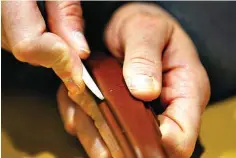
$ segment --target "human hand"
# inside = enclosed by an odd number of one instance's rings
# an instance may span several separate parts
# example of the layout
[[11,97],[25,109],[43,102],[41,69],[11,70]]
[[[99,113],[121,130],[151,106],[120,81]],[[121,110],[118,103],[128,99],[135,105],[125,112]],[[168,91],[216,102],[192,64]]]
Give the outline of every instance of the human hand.
[[74,94],[83,92],[85,86],[82,80],[82,67],[80,58],[84,59],[89,56],[90,51],[86,41],[82,33],[83,31],[83,26],[82,11],[80,6],[80,2],[72,1],[74,2],[60,1],[51,2],[47,1],[45,2],[50,32],[47,33],[45,21],[42,16],[37,5],[36,1],[18,2],[10,2],[6,1],[2,3],[2,31],[1,29],[2,37],[2,48],[3,48],[13,53],[13,54],[19,61],[26,62],[33,65],[39,65],[48,68],[52,68],[65,84],[70,92]]
[[[160,128],[162,135],[162,143],[165,150],[169,157],[177,157],[186,158],[190,157],[193,151],[199,131],[201,115],[209,99],[210,93],[210,88],[207,74],[200,61],[193,43],[177,22],[167,13],[157,6],[148,4],[138,3],[133,3],[124,6],[118,9],[111,19],[105,31],[105,39],[108,47],[113,55],[122,61],[124,58],[123,74],[128,87],[131,93],[137,98],[146,101],[151,101],[160,96],[162,103],[167,107],[164,113],[158,116],[160,123]],[[78,123],[79,114],[82,110],[75,108],[82,104],[83,100],[90,100],[88,99],[72,99],[72,102],[67,95],[65,88],[60,88],[58,94],[58,100],[61,113],[63,117],[65,127],[68,132],[79,137],[80,133],[75,130],[85,125]],[[100,151],[94,150],[96,152],[95,157],[108,155],[108,151],[105,147],[102,139],[95,139],[100,136],[95,131],[93,123],[90,124],[92,133],[85,141],[99,140]],[[83,117],[84,120],[88,118]]]
[[160,96],[162,102],[166,107],[165,112],[158,116],[160,123],[160,128],[162,135],[162,144],[169,157],[177,157],[186,158],[190,157],[193,151],[199,132],[201,115],[209,99],[210,93],[210,88],[207,74],[198,57],[197,52],[192,41],[177,22],[169,14],[159,7],[153,4],[135,3],[130,3],[118,9],[111,19],[105,31],[105,39],[110,52],[122,62],[124,58],[123,73],[127,85],[131,93],[137,98],[146,101],[151,101]]

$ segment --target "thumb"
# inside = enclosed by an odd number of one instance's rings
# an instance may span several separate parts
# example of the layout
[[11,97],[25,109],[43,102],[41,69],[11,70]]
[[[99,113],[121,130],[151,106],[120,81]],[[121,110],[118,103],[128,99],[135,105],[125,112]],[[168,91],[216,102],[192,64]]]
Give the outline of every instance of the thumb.
[[[115,56],[122,57],[124,51],[124,61],[123,74],[127,85],[131,93],[136,97],[143,100],[148,101],[155,99],[159,96],[161,90],[162,82],[162,52],[170,36],[171,28],[168,23],[163,22],[152,12],[148,13],[142,12],[143,8],[143,4],[132,4],[124,7],[117,11],[107,28],[106,33],[106,40],[108,46]],[[150,8],[153,10],[153,7]]]
[[56,34],[62,38],[70,47],[74,49],[79,56],[83,59],[87,58],[90,52],[88,45],[85,38],[83,34],[83,23],[82,10],[80,4],[80,2],[76,1],[47,1],[46,4],[46,8],[48,16],[48,20],[50,31]]

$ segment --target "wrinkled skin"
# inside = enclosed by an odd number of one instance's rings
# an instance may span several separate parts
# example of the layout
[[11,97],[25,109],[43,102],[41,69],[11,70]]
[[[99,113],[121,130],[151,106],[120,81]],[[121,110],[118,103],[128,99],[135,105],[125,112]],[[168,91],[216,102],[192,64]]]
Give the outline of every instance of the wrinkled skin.
[[[210,93],[210,89],[208,77],[199,59],[195,48],[191,40],[178,23],[167,13],[157,5],[140,3],[133,3],[124,5],[116,11],[110,20],[104,32],[106,44],[112,54],[119,60],[123,61],[123,73],[127,86],[134,97],[146,101],[151,101],[160,97],[163,104],[167,107],[164,113],[158,116],[160,123],[160,128],[162,135],[162,143],[169,157],[188,157],[192,154],[199,131],[201,116],[209,99]],[[45,22],[38,9],[36,2],[2,2],[2,48],[10,51],[20,61],[53,69],[66,87],[59,87],[58,98],[59,107],[66,130],[73,135],[80,135],[77,126],[78,119],[74,117],[79,117],[77,107],[84,102],[73,102],[79,94],[84,94],[84,84],[82,80],[82,74],[81,59],[86,59],[90,53],[89,48],[83,34],[83,27],[82,10],[79,2],[46,2],[46,7],[50,32],[46,32],[46,27]],[[104,150],[99,150],[101,156],[107,155]],[[92,137],[88,138],[92,140],[96,138],[91,136]]]

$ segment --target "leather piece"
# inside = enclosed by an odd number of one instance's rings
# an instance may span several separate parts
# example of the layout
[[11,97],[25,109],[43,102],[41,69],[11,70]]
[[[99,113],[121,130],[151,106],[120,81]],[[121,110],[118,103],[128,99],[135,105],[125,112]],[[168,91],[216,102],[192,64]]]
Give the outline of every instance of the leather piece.
[[92,56],[88,59],[86,63],[88,68],[93,76],[104,96],[114,116],[120,125],[125,135],[132,146],[138,158],[161,158],[166,156],[160,142],[161,138],[157,127],[154,123],[154,119],[151,119],[150,114],[147,110],[143,102],[137,100],[132,97],[124,82],[122,72],[121,66],[116,59],[105,54],[100,52],[94,52]]
[[99,106],[110,127],[113,129],[114,136],[116,137],[124,153],[125,157],[126,158],[135,158],[135,155],[133,150],[131,146],[124,135],[123,136],[123,131],[116,121],[116,120],[113,115],[108,106],[106,103],[107,102],[102,102]]

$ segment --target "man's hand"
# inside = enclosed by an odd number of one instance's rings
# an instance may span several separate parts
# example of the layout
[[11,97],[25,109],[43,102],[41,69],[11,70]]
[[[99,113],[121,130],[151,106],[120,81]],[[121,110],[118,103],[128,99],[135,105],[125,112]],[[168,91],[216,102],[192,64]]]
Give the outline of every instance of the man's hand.
[[[162,142],[165,150],[170,158],[189,158],[193,151],[199,131],[201,115],[209,99],[210,93],[210,89],[208,77],[199,59],[195,48],[191,40],[176,21],[167,13],[156,5],[140,3],[131,3],[118,9],[111,19],[105,31],[105,39],[108,47],[114,56],[121,60],[124,60],[123,74],[128,87],[133,96],[145,101],[151,101],[159,97],[166,108],[165,112],[158,116],[160,123],[160,128],[162,135]],[[66,91],[61,88],[58,93],[58,100],[66,129],[73,134],[78,134],[75,126],[78,125],[75,108],[76,104],[81,105],[81,101],[72,102],[68,97]],[[104,155],[106,149],[102,146],[100,155]],[[90,137],[90,140],[95,140],[97,136],[95,135]]]
[[35,1],[19,2],[6,2],[2,2],[2,48],[12,52],[15,57],[20,61],[29,63],[33,65],[38,65],[53,69],[58,76],[60,77],[67,87],[67,88],[72,94],[77,93],[81,93],[84,89],[85,86],[82,80],[82,67],[80,58],[84,59],[89,55],[90,51],[86,41],[82,33],[83,31],[83,26],[82,11],[80,6],[80,2],[65,2],[61,1],[51,2],[46,1],[46,9],[48,17],[49,28],[51,33],[47,32],[45,22]]
[[[108,47],[114,56],[120,59],[124,59],[124,78],[131,93],[139,99],[146,101],[150,101],[155,99],[160,96],[163,104],[167,107],[165,112],[157,117],[160,121],[160,128],[162,135],[162,143],[169,157],[189,157],[192,153],[199,131],[201,114],[204,110],[210,95],[210,89],[207,75],[199,59],[195,48],[191,40],[174,19],[162,9],[155,5],[140,3],[132,3],[119,8],[114,14],[105,31],[106,34],[105,39]],[[11,51],[18,60],[35,65],[40,65],[48,68],[52,68],[65,84],[68,90],[73,94],[82,92],[84,88],[84,84],[82,80],[82,69],[80,57],[84,59],[89,55],[89,49],[83,34],[83,28],[82,11],[79,2],[46,2],[46,8],[48,16],[49,28],[51,33],[47,32],[45,22],[37,6],[36,2],[2,2],[2,44],[3,48]],[[68,126],[70,133],[75,134],[76,132],[74,127],[77,119],[73,119],[74,115],[77,115],[72,102],[63,102],[60,109],[66,124],[70,122]]]
[[169,157],[178,158],[176,157],[186,158],[190,157],[193,151],[199,131],[201,115],[209,99],[210,93],[210,89],[208,77],[199,59],[195,48],[191,40],[176,21],[167,13],[156,5],[140,3],[131,3],[118,9],[107,26],[105,39],[108,47],[114,56],[120,59],[124,59],[123,73],[127,86],[132,94],[139,99],[147,101],[153,100],[160,96],[162,103],[167,107],[164,113],[158,116],[160,123],[160,128],[162,135],[162,143]]

